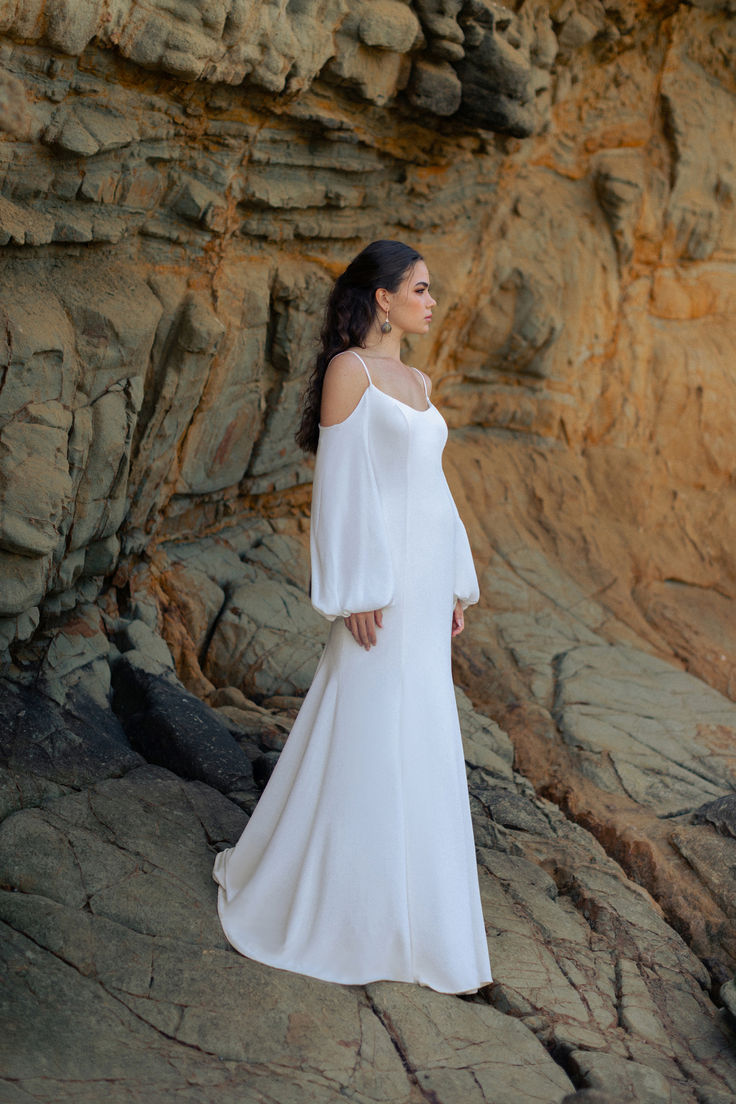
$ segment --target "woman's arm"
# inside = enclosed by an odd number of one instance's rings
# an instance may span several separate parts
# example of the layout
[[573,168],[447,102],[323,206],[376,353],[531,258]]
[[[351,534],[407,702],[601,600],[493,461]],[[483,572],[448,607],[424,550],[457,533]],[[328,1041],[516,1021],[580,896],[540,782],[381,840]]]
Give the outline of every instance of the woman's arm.
[[[382,626],[381,610],[392,602],[394,593],[393,563],[383,510],[372,462],[365,403],[350,411],[349,403],[336,412],[344,417],[320,430],[313,484],[310,532],[311,572],[311,597],[313,606],[330,621],[342,616],[359,646],[370,648],[377,640],[376,629]],[[351,389],[348,384],[343,396]]]
[[[333,358],[326,371],[323,385],[320,424],[326,427],[335,425],[346,420],[355,409],[368,385],[365,371],[356,356],[347,351]],[[377,629],[382,627],[382,610],[352,613],[343,619],[356,642],[367,651],[377,643]]]

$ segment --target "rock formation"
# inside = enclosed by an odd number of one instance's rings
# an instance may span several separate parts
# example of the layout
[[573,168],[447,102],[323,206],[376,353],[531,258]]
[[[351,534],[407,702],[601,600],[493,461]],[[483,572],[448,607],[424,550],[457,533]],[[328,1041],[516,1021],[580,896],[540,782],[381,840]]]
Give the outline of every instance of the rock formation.
[[[736,524],[733,351],[736,341],[736,27],[733,0],[697,0],[678,6],[634,0],[410,0],[304,0],[300,3],[162,0],[6,0],[0,3],[0,639],[3,654],[0,867],[14,1029],[1,1033],[8,1099],[85,1102],[155,1100],[260,1100],[481,1102],[591,1100],[724,1104],[736,1094],[736,1064],[730,1057],[736,959],[736,629]],[[307,601],[310,464],[292,440],[328,283],[362,244],[377,237],[401,237],[422,248],[439,302],[431,335],[407,351],[433,378],[433,398],[452,427],[445,465],[475,552],[483,596],[454,647],[480,867],[496,986],[472,1002],[388,984],[342,990],[260,968],[227,951],[214,918],[211,853],[237,836],[279,752],[318,658],[325,627]]]

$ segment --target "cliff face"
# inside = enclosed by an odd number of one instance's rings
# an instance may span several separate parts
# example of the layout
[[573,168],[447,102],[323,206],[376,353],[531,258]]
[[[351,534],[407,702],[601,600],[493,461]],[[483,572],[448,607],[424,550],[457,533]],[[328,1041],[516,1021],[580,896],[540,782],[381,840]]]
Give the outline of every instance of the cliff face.
[[[675,5],[616,0],[568,0],[503,6],[488,0],[310,0],[268,3],[7,0],[0,9],[0,642],[11,653],[10,683],[33,683],[60,704],[79,686],[103,709],[120,651],[160,674],[172,661],[187,688],[244,724],[242,694],[282,710],[308,686],[323,636],[306,597],[310,465],[292,441],[328,283],[364,243],[396,236],[422,249],[438,302],[431,335],[412,344],[407,355],[433,377],[433,398],[453,428],[445,464],[475,552],[483,596],[456,648],[458,681],[512,736],[517,766],[657,898],[665,916],[721,981],[736,962],[732,915],[736,845],[733,815],[704,810],[736,787],[736,556],[736,393],[733,370],[736,324],[736,29],[732,0]],[[568,867],[535,842],[524,853],[551,871]],[[279,748],[278,729],[261,727],[260,748]],[[580,904],[567,873],[556,880]]]
[[[326,286],[360,243],[380,235],[407,237],[425,251],[440,301],[433,333],[410,352],[433,375],[437,400],[455,428],[476,427],[495,471],[540,454],[554,504],[556,538],[629,594],[636,581],[639,608],[670,646],[686,646],[669,621],[692,620],[692,587],[725,597],[733,595],[733,512],[726,508],[734,463],[732,363],[735,285],[733,25],[715,5],[658,10],[618,4],[504,9],[482,4],[417,4],[372,0],[357,7],[309,3],[283,11],[271,5],[116,5],[7,5],[3,17],[1,226],[3,282],[2,480],[3,634],[27,636],[42,609],[55,610],[93,592],[90,581],[115,568],[121,536],[135,553],[162,536],[199,532],[204,521],[268,492],[269,509],[280,514],[282,493],[309,480],[309,470],[290,439]],[[581,557],[581,528],[600,539]]]

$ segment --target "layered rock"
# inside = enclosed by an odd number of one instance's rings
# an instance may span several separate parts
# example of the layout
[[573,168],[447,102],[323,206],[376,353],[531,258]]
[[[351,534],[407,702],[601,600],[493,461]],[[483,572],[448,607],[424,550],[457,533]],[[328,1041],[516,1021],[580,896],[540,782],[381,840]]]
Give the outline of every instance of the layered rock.
[[[255,493],[298,486],[310,476],[290,439],[328,278],[361,240],[385,232],[422,240],[440,292],[437,335],[415,353],[431,369],[442,406],[456,427],[476,425],[556,442],[564,455],[585,456],[584,486],[595,521],[611,511],[646,550],[673,510],[693,526],[708,525],[715,566],[675,564],[676,549],[636,567],[653,618],[670,616],[646,589],[670,577],[732,595],[731,514],[710,508],[713,494],[728,494],[732,457],[728,351],[733,338],[732,91],[720,58],[733,48],[728,26],[717,13],[688,9],[666,20],[627,25],[623,12],[542,10],[522,17],[493,5],[412,8],[375,1],[349,15],[335,9],[334,56],[312,68],[286,49],[316,50],[317,8],[300,12],[315,34],[283,33],[281,62],[252,45],[261,35],[223,4],[195,26],[190,9],[152,9],[145,19],[124,4],[110,21],[101,5],[55,5],[53,17],[7,14],[6,67],[2,209],[6,372],[2,391],[4,639],[32,633],[44,602],[55,611],[93,593],[90,581],[113,570],[126,511],[126,547],[138,552],[153,535],[180,532]],[[387,58],[471,71],[473,50],[481,51],[483,79],[493,79],[484,34],[511,75],[522,55],[546,66],[555,95],[543,135],[527,143],[494,143],[472,112],[492,111],[493,99],[475,89],[453,123],[434,126],[411,106],[412,82],[381,97],[367,75],[362,85],[335,76],[349,42],[361,56],[375,54],[385,75]],[[278,102],[257,91],[285,67],[296,84]],[[530,60],[527,76],[507,80],[539,89]],[[191,81],[164,80],[150,69],[158,66]],[[367,101],[358,111],[351,90],[361,86]],[[174,56],[190,50],[190,68]]]

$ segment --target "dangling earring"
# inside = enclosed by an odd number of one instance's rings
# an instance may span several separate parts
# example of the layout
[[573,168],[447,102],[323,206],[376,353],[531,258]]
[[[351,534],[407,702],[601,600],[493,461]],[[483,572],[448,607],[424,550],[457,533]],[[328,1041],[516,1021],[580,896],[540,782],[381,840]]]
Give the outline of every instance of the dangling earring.
[[392,331],[392,327],[389,321],[389,313],[387,308],[386,311],[386,318],[384,322],[380,327],[383,334],[388,334]]

